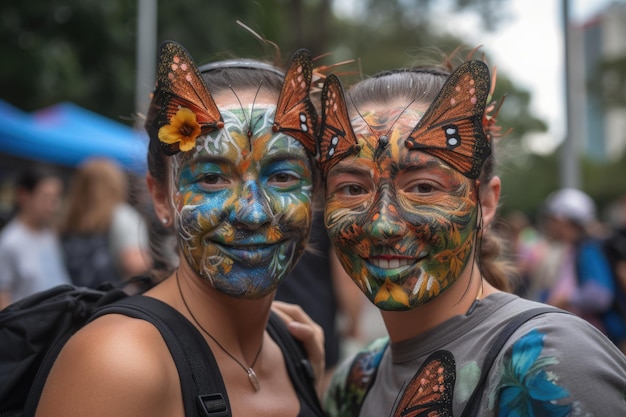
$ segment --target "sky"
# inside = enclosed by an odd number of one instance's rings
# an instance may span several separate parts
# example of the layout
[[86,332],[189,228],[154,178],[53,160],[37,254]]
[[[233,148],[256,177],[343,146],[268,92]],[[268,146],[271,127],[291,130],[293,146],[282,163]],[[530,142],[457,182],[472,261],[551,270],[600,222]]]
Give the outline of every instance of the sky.
[[[526,143],[532,151],[543,154],[552,152],[564,138],[566,131],[564,85],[563,27],[562,0],[509,0],[510,19],[499,26],[496,32],[490,33],[476,29],[480,26],[476,16],[460,16],[459,23],[450,26],[470,44],[482,45],[499,71],[505,72],[518,85],[529,90],[532,96],[531,103],[532,114],[548,122],[548,133],[526,137]],[[586,21],[610,4],[611,0],[569,0],[570,16],[571,21],[578,23]]]

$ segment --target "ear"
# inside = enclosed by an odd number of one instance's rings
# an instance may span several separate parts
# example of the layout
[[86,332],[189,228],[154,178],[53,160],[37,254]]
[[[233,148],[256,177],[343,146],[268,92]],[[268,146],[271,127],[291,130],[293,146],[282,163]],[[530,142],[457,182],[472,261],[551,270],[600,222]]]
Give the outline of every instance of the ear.
[[501,181],[499,177],[493,176],[487,184],[480,189],[480,197],[483,228],[487,228],[495,217],[499,200],[501,189]]
[[147,187],[152,199],[153,205],[157,218],[161,221],[166,218],[168,222],[164,222],[164,225],[170,225],[174,217],[172,211],[169,193],[166,185],[162,184],[147,172],[146,179]]

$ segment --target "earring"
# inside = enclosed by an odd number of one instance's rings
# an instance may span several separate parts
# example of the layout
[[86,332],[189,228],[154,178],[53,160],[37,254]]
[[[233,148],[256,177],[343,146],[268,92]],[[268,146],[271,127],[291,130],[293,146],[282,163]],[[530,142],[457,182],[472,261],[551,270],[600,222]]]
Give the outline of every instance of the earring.
[[161,220],[162,224],[166,225],[169,222],[169,218],[167,217],[163,217]]

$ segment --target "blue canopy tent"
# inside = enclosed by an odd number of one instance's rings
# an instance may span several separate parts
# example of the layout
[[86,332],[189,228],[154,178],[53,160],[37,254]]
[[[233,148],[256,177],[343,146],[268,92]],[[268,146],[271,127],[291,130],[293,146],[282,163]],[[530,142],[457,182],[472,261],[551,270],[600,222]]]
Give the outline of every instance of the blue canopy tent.
[[116,160],[128,170],[137,173],[143,173],[146,169],[147,135],[122,124],[67,102],[43,109],[32,114],[25,113],[0,100],[0,154],[11,155],[23,158],[72,167],[91,157],[108,157]]

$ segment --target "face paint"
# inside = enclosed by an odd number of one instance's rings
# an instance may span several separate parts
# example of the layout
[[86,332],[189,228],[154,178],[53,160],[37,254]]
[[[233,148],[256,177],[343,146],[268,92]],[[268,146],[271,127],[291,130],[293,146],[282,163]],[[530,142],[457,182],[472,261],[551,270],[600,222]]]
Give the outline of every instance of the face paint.
[[[372,303],[384,310],[407,310],[424,304],[436,297],[456,282],[470,261],[476,234],[477,207],[474,183],[437,158],[423,152],[407,150],[405,141],[421,114],[411,109],[385,109],[371,113],[352,121],[361,149],[357,155],[345,158],[330,169],[327,179],[327,200],[325,210],[325,219],[329,234],[343,266]],[[386,136],[389,142],[385,147],[381,145],[379,136]]]
[[252,110],[220,110],[225,124],[223,129],[197,139],[195,150],[177,155],[173,158],[173,177],[175,193],[173,203],[177,216],[178,240],[184,256],[191,267],[204,279],[217,289],[229,295],[244,298],[259,298],[275,290],[304,250],[311,222],[312,167],[304,146],[291,136],[271,131],[276,106],[262,106],[257,103]]

